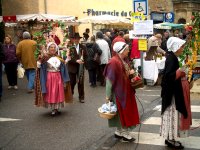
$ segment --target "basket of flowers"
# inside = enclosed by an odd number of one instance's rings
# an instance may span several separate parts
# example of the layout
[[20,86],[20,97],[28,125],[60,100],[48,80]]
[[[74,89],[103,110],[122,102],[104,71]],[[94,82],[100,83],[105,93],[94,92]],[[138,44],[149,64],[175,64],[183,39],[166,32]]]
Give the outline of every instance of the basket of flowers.
[[144,87],[144,85],[142,77],[141,78],[140,74],[137,74],[136,76],[131,79],[131,86],[135,89]]
[[117,108],[115,104],[112,103],[114,102],[108,102],[110,103],[106,103],[102,105],[102,106],[98,108],[98,110],[100,117],[104,118],[105,119],[112,119],[117,113]]

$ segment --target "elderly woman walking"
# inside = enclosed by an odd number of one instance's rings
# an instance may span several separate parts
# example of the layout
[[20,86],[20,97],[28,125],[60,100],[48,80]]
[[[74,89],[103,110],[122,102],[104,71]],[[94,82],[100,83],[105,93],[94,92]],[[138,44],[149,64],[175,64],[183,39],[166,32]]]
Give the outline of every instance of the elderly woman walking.
[[117,105],[118,113],[115,117],[109,120],[109,127],[117,127],[117,129],[115,132],[115,137],[122,139],[122,141],[126,142],[130,142],[135,140],[129,133],[128,128],[132,128],[139,124],[139,115],[136,101],[135,96],[135,91],[136,90],[131,87],[131,81],[130,77],[134,72],[125,61],[125,60],[128,56],[129,50],[129,45],[124,42],[116,42],[113,47],[113,49],[117,54],[111,58],[105,69],[104,74],[106,78],[106,97],[107,101],[109,101],[113,102]]
[[181,142],[177,141],[177,137],[184,137],[188,136],[188,131],[190,128],[191,123],[192,125],[191,115],[190,96],[189,85],[185,71],[185,69],[181,68],[180,68],[179,64],[178,57],[182,54],[185,43],[185,41],[176,37],[172,37],[168,39],[167,44],[168,51],[169,51],[166,56],[165,68],[164,69],[162,81],[161,85],[162,87],[161,95],[162,99],[162,108],[161,112],[162,118],[160,131],[160,135],[165,138],[165,144],[169,147],[177,149],[182,149],[185,147],[183,146],[182,146]]

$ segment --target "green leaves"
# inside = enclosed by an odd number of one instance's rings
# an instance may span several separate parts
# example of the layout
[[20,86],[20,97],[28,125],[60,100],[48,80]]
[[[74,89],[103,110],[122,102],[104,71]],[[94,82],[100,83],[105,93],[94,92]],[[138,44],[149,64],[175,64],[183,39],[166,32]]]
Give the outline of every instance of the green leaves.
[[[193,51],[197,51],[197,54],[200,55],[200,29],[199,31],[200,25],[200,16],[199,12],[193,12],[191,18],[192,22],[193,23],[188,26],[191,27],[190,35],[189,36],[189,40],[188,40],[186,45],[183,51],[183,53],[179,58],[179,65],[182,66],[184,61],[189,57],[192,56]],[[195,46],[195,43],[197,43],[197,46]]]
[[[47,44],[46,41],[45,36],[44,38],[44,34],[45,32],[48,36],[49,32],[51,32],[52,31],[54,27],[59,27],[63,30],[64,34],[64,38],[63,41],[64,43],[66,40],[68,38],[68,34],[66,32],[66,27],[64,22],[60,21],[57,22],[48,22],[45,24],[43,24],[43,28],[39,31],[34,33],[33,35],[33,39],[37,42],[36,47],[37,48],[35,52],[35,58],[37,59],[40,54],[41,46],[45,46]],[[63,42],[63,46],[64,46],[64,44]]]

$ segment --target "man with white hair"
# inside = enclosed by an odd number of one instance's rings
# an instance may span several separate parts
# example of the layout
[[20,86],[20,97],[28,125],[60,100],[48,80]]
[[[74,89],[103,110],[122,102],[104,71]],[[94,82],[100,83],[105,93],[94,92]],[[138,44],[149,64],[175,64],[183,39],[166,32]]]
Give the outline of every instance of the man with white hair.
[[106,65],[111,57],[110,49],[108,43],[104,40],[103,33],[100,31],[96,33],[96,42],[99,47],[102,51],[102,53],[100,57],[101,62],[100,63],[99,78],[100,78],[101,86],[105,86],[105,77],[103,76],[103,72]]
[[16,54],[19,60],[22,64],[25,70],[25,73],[27,77],[28,81],[28,93],[32,93],[34,90],[34,83],[35,75],[36,61],[34,55],[34,53],[36,49],[36,45],[37,43],[33,40],[31,40],[31,36],[29,32],[25,31],[23,34],[23,40],[18,43],[17,47]]

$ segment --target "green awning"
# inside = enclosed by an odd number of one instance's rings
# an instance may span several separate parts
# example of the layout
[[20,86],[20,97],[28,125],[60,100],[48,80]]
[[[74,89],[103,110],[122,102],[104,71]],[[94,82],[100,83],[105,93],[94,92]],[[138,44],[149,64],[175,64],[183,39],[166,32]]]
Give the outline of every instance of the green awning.
[[163,23],[155,24],[154,23],[154,28],[159,29],[180,29],[184,28],[184,24],[178,24],[166,22]]

